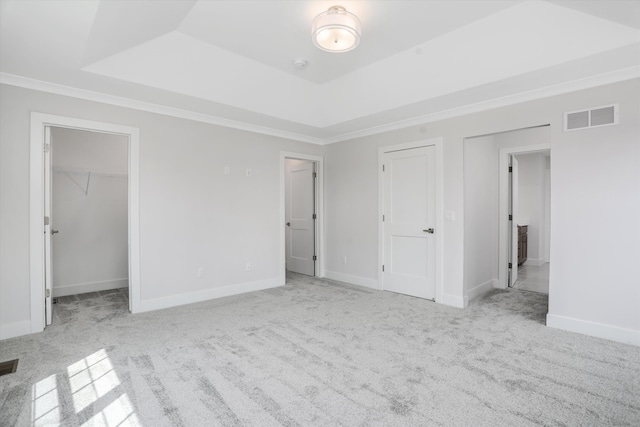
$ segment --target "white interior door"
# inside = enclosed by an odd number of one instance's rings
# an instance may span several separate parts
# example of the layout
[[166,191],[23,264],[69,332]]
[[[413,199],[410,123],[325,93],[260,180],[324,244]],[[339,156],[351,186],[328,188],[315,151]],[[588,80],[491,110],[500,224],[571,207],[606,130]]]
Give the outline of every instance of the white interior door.
[[315,200],[314,163],[306,161],[287,159],[286,164],[285,194],[286,224],[286,260],[287,270],[311,276],[315,275],[315,219]]
[[51,128],[47,125],[45,128],[44,157],[44,193],[45,229],[44,236],[45,242],[44,247],[45,269],[45,286],[44,290],[45,304],[45,313],[46,325],[52,324],[52,296],[53,292],[52,287],[52,257],[51,252],[52,244],[51,240],[53,227],[52,208],[52,159]]
[[383,286],[385,290],[428,299],[435,299],[435,231],[436,193],[435,146],[430,146],[399,151],[384,153],[383,157],[384,167],[384,247],[384,259]]
[[519,184],[518,179],[518,161],[515,156],[511,156],[510,189],[511,197],[510,208],[511,222],[510,220],[511,238],[511,251],[510,262],[511,264],[509,286],[511,287],[515,285],[518,275],[518,243],[519,239],[518,232],[518,203],[519,205],[518,188]]

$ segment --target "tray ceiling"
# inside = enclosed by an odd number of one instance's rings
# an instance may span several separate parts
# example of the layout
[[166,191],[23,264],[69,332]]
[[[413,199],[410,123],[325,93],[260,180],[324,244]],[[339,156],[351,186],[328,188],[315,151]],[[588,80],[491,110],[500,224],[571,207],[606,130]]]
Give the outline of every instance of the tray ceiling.
[[[266,133],[300,136],[303,140],[328,141],[435,113],[626,70],[625,76],[638,74],[640,59],[640,1],[338,1],[361,18],[363,28],[361,45],[350,53],[334,54],[320,51],[311,43],[310,24],[313,17],[336,2],[316,1],[5,1],[0,2],[0,71],[6,83],[21,77],[174,109],[250,127]],[[301,70],[294,67],[293,59],[304,58],[309,64]]]

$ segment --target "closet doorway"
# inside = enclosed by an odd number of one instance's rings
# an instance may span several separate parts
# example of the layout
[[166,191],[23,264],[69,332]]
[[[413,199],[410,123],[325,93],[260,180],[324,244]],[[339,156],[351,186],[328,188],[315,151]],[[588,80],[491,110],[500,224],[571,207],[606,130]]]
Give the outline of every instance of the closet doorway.
[[[52,322],[54,293],[59,296],[104,290],[123,286],[128,292],[128,310],[134,313],[140,309],[139,208],[139,128],[114,124],[34,112],[31,116],[30,149],[30,265],[31,333],[39,332]],[[108,238],[104,239],[100,229],[106,223],[91,223],[98,217],[113,209],[117,198],[97,203],[93,198],[106,179],[112,185],[125,187],[124,204],[125,217],[114,220],[124,232],[124,249],[119,239],[119,246],[111,244],[116,234],[121,235],[113,228],[107,228]],[[70,262],[62,259],[57,272],[53,261],[65,252],[64,248],[72,247],[79,239],[91,243],[80,251],[76,249],[67,252],[84,257]],[[112,142],[121,141],[125,152],[109,151],[112,145],[89,149],[92,139]],[[116,275],[106,274],[104,267],[114,258],[119,269]],[[107,166],[106,160],[115,158],[126,159],[118,168]],[[79,206],[93,204],[92,215],[82,215]],[[93,150],[98,150],[91,161],[87,155]],[[61,139],[72,138],[68,146]],[[67,241],[55,241],[64,234]],[[97,259],[102,260],[100,265],[94,264]],[[59,223],[55,215],[61,216]],[[89,145],[83,146],[79,140]],[[119,184],[112,180],[122,180]],[[56,199],[62,199],[59,205]],[[93,276],[88,273],[100,273]]]
[[122,135],[56,127],[51,127],[50,153],[51,157],[51,244],[50,277],[54,302],[56,298],[101,291],[128,288],[128,138]]

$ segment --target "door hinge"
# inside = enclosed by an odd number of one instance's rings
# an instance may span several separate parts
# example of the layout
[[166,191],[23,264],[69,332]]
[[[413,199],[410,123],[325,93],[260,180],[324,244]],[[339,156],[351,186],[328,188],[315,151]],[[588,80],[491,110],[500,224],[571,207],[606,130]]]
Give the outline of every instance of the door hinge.
[[385,170],[385,166],[383,163],[382,168],[383,173]]
[[317,256],[315,255],[313,255],[313,261],[316,261],[317,260]]
[[50,149],[50,144],[48,144],[44,143],[43,146],[43,150],[45,153],[49,153]]
[[45,288],[45,298],[49,298],[51,295],[51,289],[47,288],[46,290]]
[[382,272],[386,271],[385,270],[385,268],[383,264],[382,266]]
[[317,219],[317,217],[315,213],[312,215],[312,219],[315,219],[313,220]]
[[382,218],[383,223],[385,220],[385,216],[383,213]]
[[511,269],[513,268],[512,265],[511,261],[509,264],[508,262],[508,268]]
[[315,172],[313,172],[313,178],[316,178],[317,177],[317,173]]
[[45,216],[44,219],[44,223],[45,227],[47,224],[48,226],[50,222],[50,218],[47,216]]
[[509,213],[508,220],[511,221],[513,220],[513,216],[510,214]]
[[513,172],[513,170],[512,166],[509,166],[508,172],[511,173]]

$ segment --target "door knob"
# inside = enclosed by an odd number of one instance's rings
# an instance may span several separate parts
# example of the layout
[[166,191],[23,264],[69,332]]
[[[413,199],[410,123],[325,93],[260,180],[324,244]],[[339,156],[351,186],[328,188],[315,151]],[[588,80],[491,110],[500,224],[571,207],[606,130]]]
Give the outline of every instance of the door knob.
[[433,234],[435,230],[432,228],[427,229],[421,230],[424,232],[428,233]]
[[290,226],[290,222],[287,222],[286,225],[289,226]]
[[52,229],[51,232],[52,235],[55,234],[59,233],[59,230],[56,230]]

